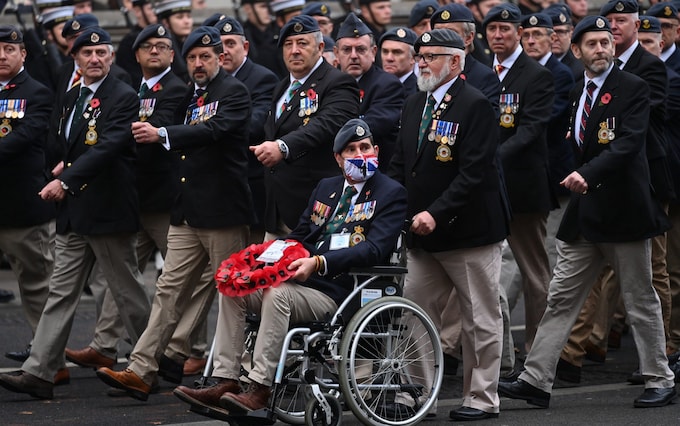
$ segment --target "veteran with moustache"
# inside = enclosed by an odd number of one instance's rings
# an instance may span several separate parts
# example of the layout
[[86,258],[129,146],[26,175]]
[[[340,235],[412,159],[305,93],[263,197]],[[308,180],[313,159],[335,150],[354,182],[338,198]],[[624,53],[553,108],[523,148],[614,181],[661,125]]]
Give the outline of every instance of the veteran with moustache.
[[338,59],[341,70],[356,79],[360,92],[360,106],[359,117],[368,123],[371,128],[376,144],[381,147],[380,154],[380,162],[387,166],[394,150],[394,143],[399,127],[399,118],[404,100],[404,89],[398,78],[375,65],[375,61],[377,50],[376,41],[370,29],[354,13],[350,13],[340,27],[336,40],[335,53]]
[[197,313],[190,318],[192,330],[202,322],[210,307],[215,294],[214,286],[202,282],[197,284],[207,265],[211,265],[214,273],[222,260],[245,246],[248,238],[248,226],[254,219],[251,196],[247,181],[247,152],[250,100],[246,87],[233,77],[227,75],[221,67],[224,55],[219,31],[213,27],[199,27],[186,38],[182,53],[186,60],[193,84],[186,93],[182,106],[184,123],[157,128],[148,122],[133,123],[132,129],[137,143],[157,143],[174,152],[177,157],[180,190],[172,207],[168,237],[168,249],[163,272],[157,281],[152,310],[146,330],[131,353],[129,365],[124,371],[114,371],[105,367],[97,371],[98,377],[111,386],[124,390],[133,398],[146,401],[157,375],[173,377],[176,370],[181,378],[182,364],[189,354],[177,353],[169,357],[162,355],[183,315],[194,305],[198,307]]
[[[172,154],[159,144],[137,144],[137,190],[139,195],[141,228],[137,236],[137,253],[140,272],[143,272],[152,254],[158,249],[164,257],[167,250],[167,236],[170,223],[170,210],[179,189],[179,184],[173,177]],[[166,28],[159,24],[148,26],[140,32],[131,47],[143,72],[139,92],[138,120],[158,127],[174,123],[177,108],[184,97],[186,86],[171,70],[174,54],[169,33]],[[124,331],[124,327],[109,288],[107,288],[103,300],[101,312],[97,319],[93,340],[87,347],[77,350],[67,348],[65,352],[66,359],[80,366],[92,368],[111,367],[116,363],[118,343]]]
[[[0,104],[0,178],[9,183],[2,189],[3,207],[0,211],[0,249],[7,257],[18,284],[25,317],[34,334],[48,294],[48,287],[54,264],[55,212],[54,204],[44,202],[36,195],[46,183],[45,168],[46,131],[53,100],[53,95],[49,89],[28,75],[24,67],[27,53],[24,45],[22,32],[14,26],[2,25],[0,29]],[[5,357],[24,362],[24,351],[6,353]]]
[[578,82],[570,100],[574,108],[570,140],[576,156],[576,168],[561,183],[573,193],[558,232],[558,258],[551,283],[547,307],[524,365],[526,369],[515,382],[498,384],[500,396],[524,400],[533,405],[548,407],[560,354],[579,312],[604,265],[609,263],[618,277],[633,336],[637,347],[641,373],[645,379],[645,390],[634,402],[635,407],[659,407],[669,404],[676,398],[674,376],[668,367],[660,302],[652,285],[650,238],[662,233],[669,228],[669,223],[658,201],[653,197],[645,148],[645,132],[649,118],[649,88],[643,80],[629,73],[620,71],[614,64],[614,39],[611,28],[604,16],[590,16],[583,19],[575,28],[572,40],[572,53],[585,64],[585,78]]
[[38,193],[46,202],[58,202],[55,266],[50,283],[50,291],[38,325],[30,355],[23,365],[20,375],[0,375],[0,384],[14,392],[26,393],[37,398],[52,399],[55,373],[64,366],[64,351],[82,290],[96,260],[106,279],[129,337],[135,343],[145,328],[150,304],[143,287],[143,279],[139,271],[135,247],[139,220],[138,200],[135,184],[135,144],[130,131],[130,123],[136,119],[139,105],[136,93],[127,85],[107,74],[114,58],[110,35],[98,27],[86,30],[75,40],[72,50],[75,60],[83,72],[82,81],[78,88],[70,91],[54,107],[61,115],[58,127],[50,129],[66,154],[53,172],[56,177]]
[[290,75],[279,83],[274,92],[271,108],[264,124],[265,141],[250,149],[265,168],[265,187],[266,195],[265,222],[266,238],[271,239],[286,235],[296,224],[305,207],[313,189],[322,178],[337,175],[337,170],[331,156],[333,138],[345,122],[359,116],[359,90],[354,79],[329,65],[322,57],[324,43],[317,21],[306,15],[293,17],[280,31],[279,46],[283,51],[283,57]]
[[[180,386],[173,392],[182,400],[206,410],[207,416],[244,415],[253,410],[264,408],[267,404],[277,365],[289,324],[312,321],[321,321],[333,314],[353,289],[353,280],[347,273],[351,267],[366,267],[386,262],[395,245],[406,217],[406,191],[401,185],[381,173],[377,167],[378,147],[374,145],[370,127],[360,119],[351,119],[339,131],[333,144],[334,160],[344,175],[322,179],[313,192],[296,228],[285,238],[301,242],[312,256],[294,261],[288,268],[296,272],[292,279],[279,285],[240,297],[220,296],[220,306],[216,336],[216,354],[213,375],[218,381],[214,386],[201,389]],[[253,367],[248,376],[250,383],[246,392],[241,392],[239,381],[244,343],[244,331],[246,312],[255,312],[262,316],[252,358]],[[349,212],[364,211],[369,205],[374,214],[360,217]],[[351,234],[352,238],[339,238]]]
[[[434,322],[438,330],[442,329],[442,310],[453,289],[457,291],[461,313],[464,374],[462,406],[449,414],[454,420],[474,420],[497,417],[500,403],[496,390],[500,370],[502,329],[499,292],[499,279],[501,263],[501,245],[508,233],[508,221],[501,182],[495,160],[498,147],[497,118],[487,98],[460,77],[465,61],[465,44],[459,35],[447,29],[435,29],[420,36],[415,46],[420,69],[419,82],[420,92],[408,98],[404,107],[395,154],[388,173],[406,186],[409,196],[409,214],[413,236],[408,245],[408,272],[404,286],[404,296],[420,305]],[[408,413],[412,401],[397,399],[392,410],[396,413]],[[422,366],[424,377],[433,366]]]

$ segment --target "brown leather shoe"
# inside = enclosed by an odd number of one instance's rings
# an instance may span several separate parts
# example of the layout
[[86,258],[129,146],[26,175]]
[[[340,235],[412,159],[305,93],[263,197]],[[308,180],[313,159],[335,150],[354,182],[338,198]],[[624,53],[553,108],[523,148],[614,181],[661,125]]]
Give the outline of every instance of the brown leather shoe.
[[244,393],[237,394],[230,392],[225,393],[220,399],[220,405],[227,410],[233,415],[245,414],[250,411],[254,411],[260,409],[265,408],[271,395],[271,391],[270,387],[259,384],[255,382],[251,382],[249,385],[248,390]]
[[116,361],[103,355],[89,346],[80,350],[74,350],[67,348],[65,350],[65,356],[67,360],[76,364],[82,367],[87,367],[97,369],[104,367],[111,368],[115,365]]
[[185,362],[183,368],[183,375],[186,376],[197,375],[202,373],[207,363],[207,359],[201,358],[189,357]]
[[585,343],[585,358],[592,361],[600,363],[604,363],[606,360],[606,351],[594,344],[589,340]]
[[0,374],[0,386],[17,393],[26,393],[34,397],[42,399],[53,399],[53,384],[23,371],[7,374]]
[[69,368],[63,368],[58,370],[54,377],[54,386],[66,385],[70,383],[70,373],[68,369]]
[[106,367],[104,367],[97,370],[96,375],[103,381],[110,386],[124,390],[132,397],[142,401],[146,401],[151,390],[151,386],[147,384],[135,373],[131,369],[126,369],[122,371],[114,371]]
[[222,379],[213,386],[199,389],[194,389],[184,386],[180,386],[174,389],[173,393],[181,400],[192,405],[222,410],[220,407],[220,397],[228,392],[235,394],[241,393],[241,386],[236,380],[228,379]]

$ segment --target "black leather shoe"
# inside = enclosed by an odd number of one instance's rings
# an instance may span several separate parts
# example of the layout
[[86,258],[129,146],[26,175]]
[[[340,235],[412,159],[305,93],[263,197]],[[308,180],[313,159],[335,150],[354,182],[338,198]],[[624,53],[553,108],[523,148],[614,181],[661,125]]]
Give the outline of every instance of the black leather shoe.
[[509,371],[502,371],[499,377],[499,381],[507,383],[510,383],[516,381],[523,370],[519,370],[513,369]]
[[662,407],[674,402],[677,398],[677,394],[674,388],[646,388],[640,396],[634,400],[634,407],[639,408]]
[[8,374],[0,374],[0,386],[17,393],[26,393],[34,397],[42,399],[53,399],[53,389],[54,385],[50,382],[41,379],[26,372],[21,371]]
[[669,366],[670,370],[674,373],[675,379],[674,379],[676,383],[680,382],[680,362],[678,361],[673,362],[669,361]]
[[500,396],[506,397],[514,399],[519,399],[527,401],[528,404],[530,404],[545,408],[549,408],[550,394],[539,389],[520,379],[519,379],[514,382],[510,383],[499,382],[498,387],[498,392]]
[[26,361],[29,357],[31,352],[31,347],[29,344],[24,350],[18,351],[9,352],[5,353],[5,357],[15,361],[22,362]]
[[167,381],[178,384],[182,384],[183,372],[183,363],[178,363],[166,356],[162,355],[159,361],[159,368],[158,375]]
[[499,413],[491,413],[487,412],[477,409],[463,406],[459,408],[450,411],[449,416],[452,419],[458,421],[468,421],[481,420],[491,418],[497,418]]
[[11,301],[15,298],[15,296],[13,292],[9,290],[0,289],[0,303],[7,303]]
[[415,410],[411,407],[404,404],[398,403],[388,403],[378,408],[377,412],[381,417],[391,419],[398,421],[409,419],[415,415]]
[[581,375],[581,367],[572,364],[560,358],[557,365],[556,373],[556,377],[561,380],[571,383],[580,383]]
[[641,374],[641,373],[639,369],[635,371],[631,374],[631,376],[626,380],[630,383],[636,385],[641,385],[645,383],[644,379]]

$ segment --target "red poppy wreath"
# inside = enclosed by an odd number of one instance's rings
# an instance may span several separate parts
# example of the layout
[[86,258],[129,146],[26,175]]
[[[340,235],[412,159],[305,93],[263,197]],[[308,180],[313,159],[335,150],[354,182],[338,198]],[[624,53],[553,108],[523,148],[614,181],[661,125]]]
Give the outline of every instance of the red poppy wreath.
[[232,255],[221,263],[216,273],[215,278],[219,292],[230,297],[241,297],[262,289],[276,286],[293,276],[295,272],[287,268],[294,260],[305,257],[309,257],[309,253],[300,242],[292,240],[285,240],[286,245],[279,260],[273,263],[266,263],[257,259],[277,240],[273,240],[260,244],[254,244]]

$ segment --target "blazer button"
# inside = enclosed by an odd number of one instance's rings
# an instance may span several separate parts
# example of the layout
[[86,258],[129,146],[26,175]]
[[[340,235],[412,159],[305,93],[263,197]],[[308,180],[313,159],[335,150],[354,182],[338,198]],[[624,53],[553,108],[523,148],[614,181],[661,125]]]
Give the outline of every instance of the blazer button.
[[66,164],[66,167],[71,167],[72,163],[70,162]]
[[416,172],[412,172],[412,177],[416,178],[414,177],[416,177]]
[[183,177],[179,180],[183,183],[187,182],[186,181],[186,178],[184,177]]
[[180,159],[181,157],[181,160],[185,160],[186,158],[186,156],[185,155],[181,155]]

